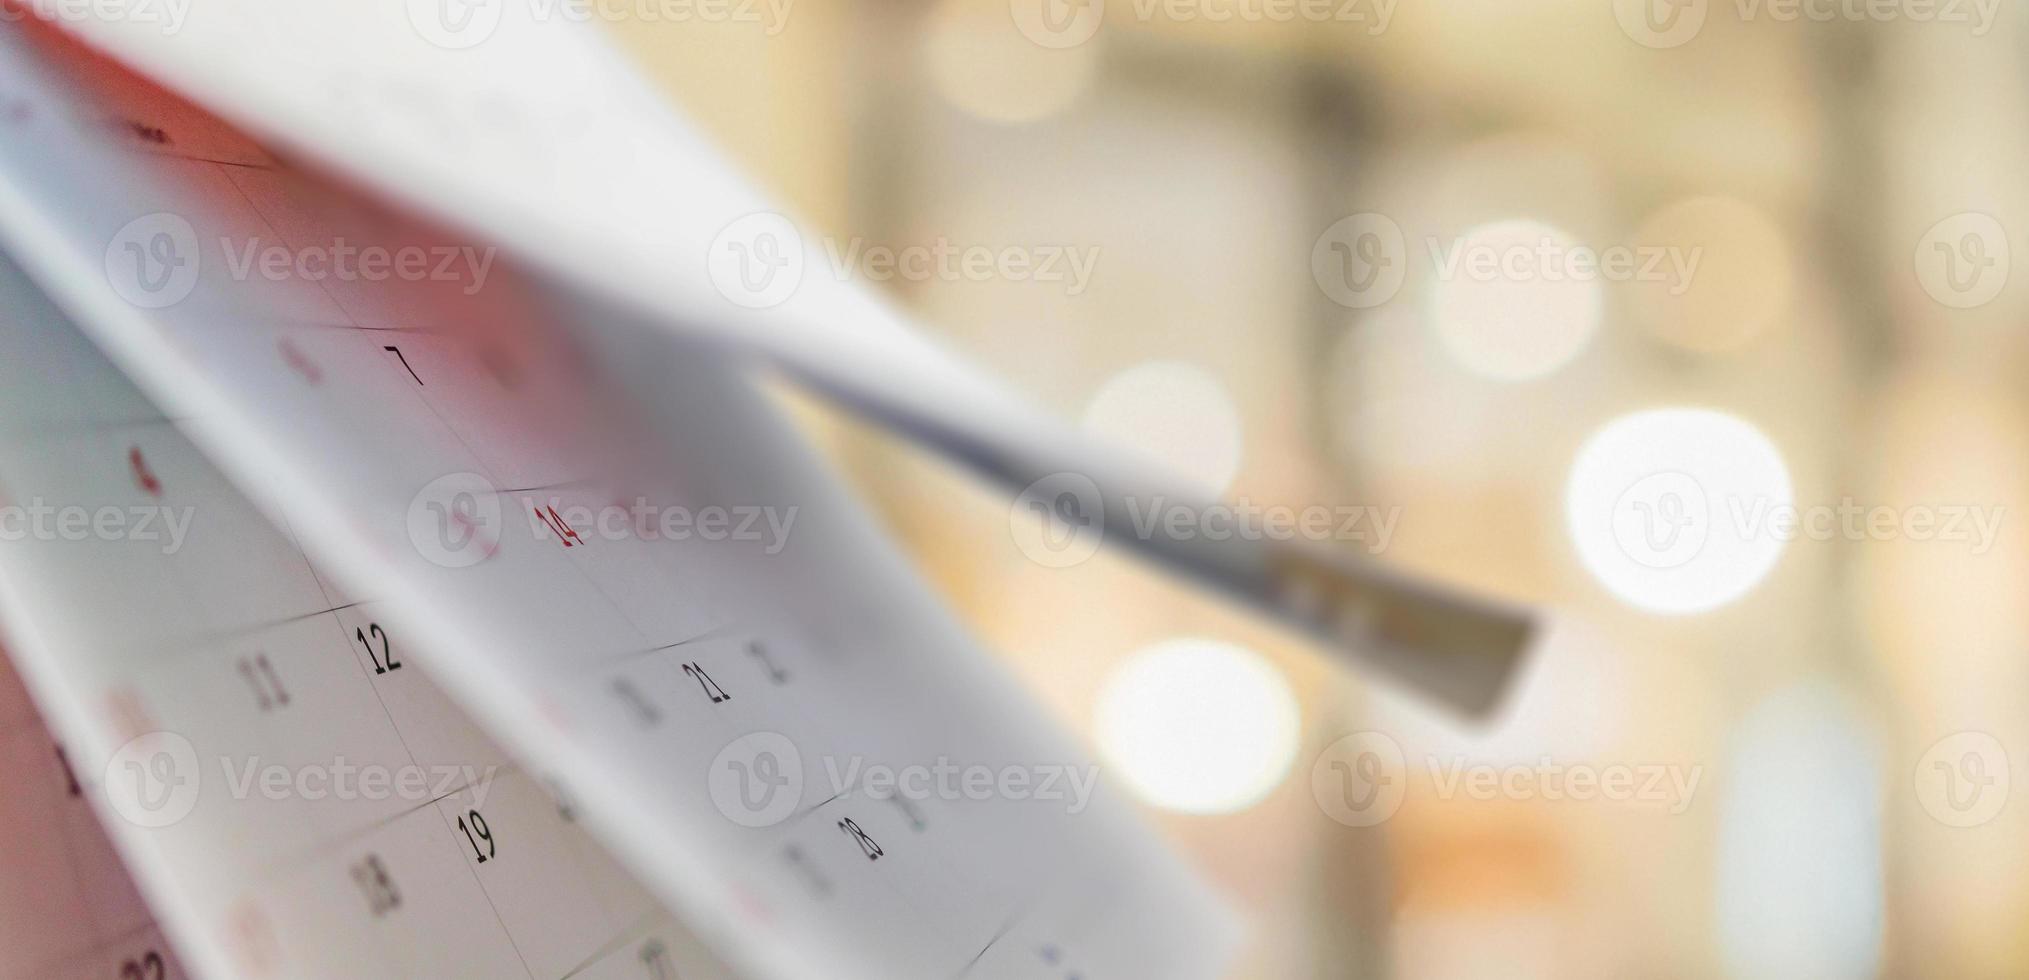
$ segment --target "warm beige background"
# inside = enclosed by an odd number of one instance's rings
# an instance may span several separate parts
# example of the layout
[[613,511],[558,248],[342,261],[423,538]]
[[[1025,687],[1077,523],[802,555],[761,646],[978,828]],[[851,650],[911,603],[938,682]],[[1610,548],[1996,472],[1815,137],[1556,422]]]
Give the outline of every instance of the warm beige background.
[[[2013,799],[1983,825],[1960,829],[1922,782],[1979,769],[1936,770],[1938,739],[1969,730],[2029,762],[2029,565],[2020,515],[2029,515],[2023,281],[1970,310],[1939,303],[1919,275],[1927,228],[1958,212],[1986,212],[2010,235],[2029,221],[2023,12],[2001,7],[1991,27],[1852,16],[1785,22],[1764,6],[1713,0],[1699,35],[1674,49],[1638,44],[1606,0],[1403,2],[1380,34],[1361,24],[1187,23],[1113,0],[1096,39],[1065,51],[1040,48],[1016,31],[1008,0],[799,0],[783,25],[668,23],[646,7],[608,25],[683,105],[789,207],[831,235],[890,244],[1072,245],[1099,250],[1090,289],[991,279],[880,284],[938,331],[1071,418],[1120,373],[1152,361],[1188,365],[1154,377],[1216,383],[1133,389],[1141,422],[1211,440],[1223,411],[1238,423],[1240,454],[1228,496],[1295,504],[1359,502],[1400,509],[1386,561],[1546,606],[1554,627],[1514,718],[1464,736],[1270,632],[1111,557],[1059,571],[1028,562],[1012,543],[1006,503],[897,445],[815,411],[810,417],[942,590],[1069,724],[1087,735],[1113,670],[1140,647],[1182,635],[1237,643],[1274,665],[1301,706],[1301,738],[1274,790],[1232,813],[1187,816],[1151,804],[1151,817],[1254,921],[1239,977],[2020,975],[2029,969],[2029,804]],[[1739,600],[1694,616],[1653,615],[1625,602],[1582,565],[1565,522],[1566,482],[1580,444],[1617,415],[1659,405],[1706,405],[1754,424],[1778,447],[1800,505],[1967,506],[2006,516],[1989,550],[1902,534],[1791,541],[1769,575]],[[1685,291],[1612,282],[1544,295],[1451,295],[1415,253],[1402,292],[1369,311],[1334,305],[1312,279],[1312,243],[1341,216],[1386,212],[1418,243],[1509,218],[1545,223],[1573,243],[1697,249],[1704,263]],[[1659,766],[1702,777],[1683,812],[1640,802],[1574,802],[1526,792],[1483,801],[1442,792],[1425,760]],[[1378,828],[1345,828],[1312,798],[1312,764],[1331,741],[1365,729],[1387,732],[1408,750],[1407,804]],[[1526,360],[1575,346],[1547,375],[1516,381],[1477,373],[1441,342],[1474,309]]]

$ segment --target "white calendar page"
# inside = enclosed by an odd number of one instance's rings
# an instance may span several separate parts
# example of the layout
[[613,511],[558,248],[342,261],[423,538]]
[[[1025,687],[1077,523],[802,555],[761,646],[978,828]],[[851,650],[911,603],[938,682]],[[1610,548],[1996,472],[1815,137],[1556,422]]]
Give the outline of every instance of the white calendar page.
[[[411,663],[405,636],[380,624],[381,603],[339,595],[293,543],[229,485],[200,453],[7,263],[0,260],[0,493],[12,507],[123,515],[117,536],[66,534],[53,516],[46,535],[16,518],[0,548],[0,606],[45,702],[61,709],[72,733],[60,758],[7,671],[0,679],[0,729],[10,781],[0,811],[12,872],[0,881],[0,946],[38,965],[14,976],[74,975],[143,980],[182,975],[90,813],[92,800],[132,858],[179,942],[208,976],[314,976],[710,978],[730,976],[588,835],[543,782],[518,767]],[[171,770],[132,788],[116,782],[127,767],[165,761]],[[263,788],[268,770],[292,777],[287,790]],[[29,845],[59,835],[66,854]],[[365,783],[367,770],[389,773],[386,785]]]
[[63,26],[215,113],[414,210],[506,248],[523,261],[642,316],[645,327],[700,339],[770,365],[976,472],[1070,524],[1236,600],[1340,656],[1465,715],[1486,715],[1503,696],[1532,633],[1526,613],[1409,578],[1342,550],[1240,535],[1221,540],[1136,528],[1128,515],[1158,507],[1208,507],[1198,490],[1146,463],[1131,447],[1102,447],[939,345],[865,285],[833,271],[823,239],[780,211],[665,105],[593,25],[546,0],[327,3],[314,0],[210,0],[192,5],[174,30],[113,0],[97,18],[63,18]]
[[[611,340],[576,349],[544,326],[557,318],[611,315],[496,266],[489,279],[376,286],[232,272],[251,242],[278,243],[294,255],[336,240],[472,249],[353,203],[102,64],[68,79],[112,98],[109,108],[72,106],[18,35],[0,70],[0,232],[40,282],[223,471],[334,574],[324,598],[339,606],[362,594],[386,597],[372,621],[413,640],[415,659],[530,766],[556,775],[591,827],[721,955],[751,977],[1191,977],[1217,975],[1233,939],[1220,907],[1094,774],[1091,763],[981,654],[727,360],[638,332],[584,331]],[[774,537],[650,534],[659,520],[763,513]],[[654,403],[611,403],[601,379],[646,368],[663,376]],[[238,677],[204,678],[180,697],[194,703],[271,680],[257,661]],[[246,580],[225,561],[217,580]]]
[[90,807],[84,786],[73,777],[64,743],[46,725],[4,652],[0,652],[0,785],[6,788],[0,795],[0,853],[0,979],[44,978],[122,980],[184,980],[187,976]]

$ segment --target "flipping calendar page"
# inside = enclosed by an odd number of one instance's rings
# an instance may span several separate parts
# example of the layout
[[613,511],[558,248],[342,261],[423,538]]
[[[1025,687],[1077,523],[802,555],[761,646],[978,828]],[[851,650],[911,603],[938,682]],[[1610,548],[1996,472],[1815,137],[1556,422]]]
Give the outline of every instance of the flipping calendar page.
[[12,980],[31,978],[140,978],[144,980],[184,980],[187,976],[91,809],[85,785],[74,775],[66,743],[46,725],[6,656],[0,653],[0,786],[0,839],[8,843],[0,855],[0,976]]
[[[730,976],[575,821],[568,799],[516,765],[414,666],[405,634],[382,624],[382,605],[363,595],[341,596],[295,545],[225,481],[200,453],[6,262],[0,259],[0,492],[19,512],[0,551],[0,607],[40,699],[69,723],[61,749],[39,728],[12,683],[0,684],[10,794],[0,812],[20,874],[7,876],[6,889],[37,887],[40,895],[1,893],[0,947],[35,970],[0,962],[0,976],[44,976],[65,965],[102,966],[77,974],[143,980],[180,976],[172,944],[208,977],[412,976],[709,978]],[[91,813],[92,802],[132,862],[174,942],[155,932]]]
[[[283,662],[329,672],[340,639],[348,669],[385,669],[397,646],[530,772],[549,775],[578,818],[732,970],[747,977],[1209,977],[1219,973],[1234,938],[1221,906],[1133,815],[1071,738],[1058,731],[929,595],[898,554],[764,401],[726,350],[634,328],[627,308],[524,272],[484,240],[461,240],[279,159],[172,97],[41,32],[0,34],[0,239],[73,322],[322,573],[295,616],[334,617],[339,629],[254,620],[233,627],[283,630],[255,649],[217,652],[255,711],[308,708],[337,682],[292,686]],[[125,712],[123,735],[155,732],[168,703],[206,705],[220,681],[167,672],[145,706],[111,677],[80,677],[72,697],[95,710]],[[482,807],[437,803],[467,851],[428,856],[511,877],[509,843]],[[191,573],[158,572],[181,589],[279,592],[290,580],[227,556]],[[135,449],[112,445],[81,459],[76,491],[134,486]],[[305,724],[311,762],[338,753],[362,704]],[[245,944],[243,915],[184,922],[222,950]],[[523,911],[573,903],[533,872],[511,891]],[[163,600],[162,621],[181,623],[205,606]],[[115,613],[131,629],[150,624],[138,606]],[[649,370],[660,384],[610,384]]]
[[[64,26],[169,88],[291,153],[484,241],[636,316],[647,329],[689,336],[766,364],[1017,494],[1061,532],[1082,533],[1125,549],[1314,640],[1324,650],[1465,715],[1486,715],[1508,687],[1533,632],[1527,614],[1400,575],[1344,551],[1243,533],[1221,540],[1135,527],[1130,515],[1170,504],[1207,503],[1195,489],[1114,448],[1100,446],[935,342],[864,284],[817,272],[826,262],[821,240],[772,204],[664,104],[592,25],[543,18],[538,4],[277,3],[270,0],[212,0],[193,6],[173,34],[138,18],[64,19]],[[573,318],[557,326],[589,332],[611,331],[604,318]]]

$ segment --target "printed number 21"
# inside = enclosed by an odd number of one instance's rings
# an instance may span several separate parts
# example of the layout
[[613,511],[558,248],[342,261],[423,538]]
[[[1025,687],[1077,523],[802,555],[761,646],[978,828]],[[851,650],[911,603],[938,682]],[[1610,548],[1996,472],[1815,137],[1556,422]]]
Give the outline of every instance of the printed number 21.
[[730,700],[731,696],[710,677],[699,664],[687,663],[683,665],[684,672],[696,679],[712,703],[716,704]]

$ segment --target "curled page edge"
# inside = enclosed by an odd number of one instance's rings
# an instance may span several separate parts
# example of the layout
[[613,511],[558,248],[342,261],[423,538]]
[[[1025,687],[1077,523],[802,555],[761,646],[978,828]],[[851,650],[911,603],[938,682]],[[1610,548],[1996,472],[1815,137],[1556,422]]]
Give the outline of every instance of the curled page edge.
[[[823,268],[823,248],[774,207],[653,94],[590,24],[541,20],[520,5],[507,3],[481,43],[452,49],[433,42],[399,5],[220,2],[195,6],[174,34],[138,20],[74,20],[60,25],[116,59],[221,116],[417,212],[501,244],[532,265],[635,311],[645,321],[762,361],[1016,494],[1062,491],[1065,476],[1090,503],[1077,530],[1119,545],[1294,629],[1353,665],[1373,667],[1418,693],[1471,717],[1489,715],[1508,691],[1535,631],[1530,613],[1408,576],[1315,543],[1281,543],[1246,534],[1219,541],[1134,533],[1126,518],[1130,503],[1194,501],[1199,496],[1097,444],[935,343],[867,287],[822,275],[803,275],[787,296],[746,294],[711,273],[713,251],[755,219],[789,229],[802,270]],[[362,89],[415,100],[399,117],[359,99]]]
[[[148,312],[119,297],[99,268],[97,240],[82,230],[114,213],[131,214],[150,199],[134,189],[147,180],[123,174],[104,157],[82,152],[48,163],[68,191],[99,187],[107,198],[89,215],[70,214],[31,193],[18,175],[0,171],[0,236],[50,295],[136,384],[179,418],[179,427],[259,502],[290,501],[315,527],[319,553],[341,576],[357,582],[378,581],[388,564],[371,540],[340,530],[353,526],[352,505],[336,487],[314,479],[313,468],[275,463],[304,458],[230,392],[208,379],[200,361],[160,328]],[[459,692],[474,715],[539,767],[580,779],[586,801],[624,802],[634,787],[526,730],[528,718],[541,716],[546,706],[525,685],[480,669],[463,674]],[[588,822],[606,832],[652,881],[714,882],[715,868],[674,848],[648,845],[661,839],[668,828],[640,807],[588,806]],[[1179,871],[1162,880],[1175,904],[1204,912],[1189,923],[1192,947],[1229,951],[1238,943],[1228,910],[1199,881]],[[759,977],[837,976],[836,964],[781,944],[713,943],[743,974]],[[699,891],[662,893],[696,932],[707,937],[745,938],[736,908],[699,900]],[[466,663],[486,663],[488,651],[471,633],[428,615],[406,620],[427,648],[456,652]],[[0,60],[0,76],[40,65],[19,39],[0,31],[0,45],[22,52],[19,66]],[[1124,849],[1138,854],[1158,849],[1152,841],[1128,839]],[[1217,963],[1193,961],[1193,967],[1212,971]]]

